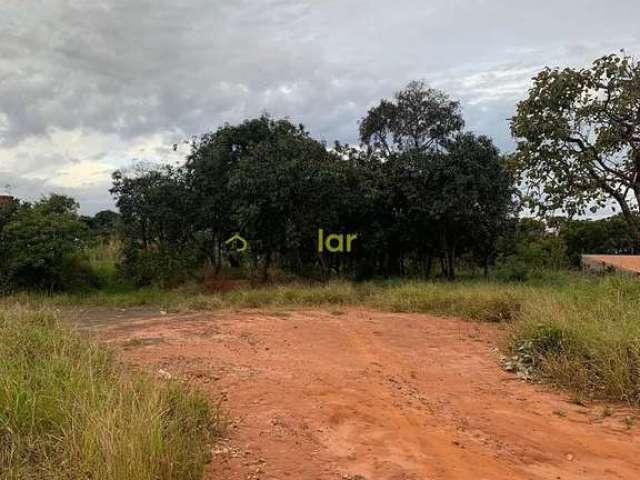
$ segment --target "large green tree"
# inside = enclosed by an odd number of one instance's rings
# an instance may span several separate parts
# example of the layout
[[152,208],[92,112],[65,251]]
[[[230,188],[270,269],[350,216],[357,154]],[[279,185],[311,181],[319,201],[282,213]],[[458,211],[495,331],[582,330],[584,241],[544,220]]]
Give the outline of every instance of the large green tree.
[[196,207],[198,215],[196,227],[206,244],[205,251],[211,263],[215,265],[216,271],[221,268],[224,258],[224,241],[240,230],[234,216],[234,198],[229,188],[230,177],[242,158],[246,158],[255,146],[267,141],[272,134],[271,121],[266,115],[261,117],[245,121],[238,125],[227,125],[202,135],[191,143],[191,150],[186,160],[187,180],[196,197]]
[[464,123],[458,102],[450,100],[445,93],[426,87],[423,82],[413,82],[395,95],[394,100],[382,100],[378,106],[370,110],[361,123],[360,133],[366,156],[373,164],[377,159],[381,175],[379,186],[381,191],[378,211],[383,223],[382,229],[386,254],[385,269],[388,274],[403,273],[406,260],[413,260],[422,265],[424,273],[429,274],[434,255],[440,257],[442,274],[451,279],[455,274],[455,259],[463,253],[473,252],[486,268],[493,261],[496,239],[504,230],[504,225],[513,215],[513,178],[508,172],[502,158],[490,139],[461,132]]
[[279,254],[280,258],[295,257],[304,249],[312,253],[314,249],[313,239],[318,228],[323,228],[322,222],[326,217],[328,205],[322,205],[329,186],[323,167],[329,166],[329,154],[322,144],[312,139],[302,126],[296,126],[286,120],[272,120],[263,116],[260,127],[266,127],[266,133],[260,141],[252,144],[238,158],[237,166],[230,172],[229,185],[233,216],[240,233],[250,241],[254,259],[261,261],[265,279],[275,255]]
[[517,152],[514,157],[528,187],[530,206],[545,211],[565,210],[570,216],[584,213],[612,203],[617,205],[636,239],[640,240],[640,222],[636,214],[640,201],[640,63],[627,56],[614,54],[597,59],[590,68],[545,69],[535,77],[528,98],[519,103],[516,116],[512,119],[511,129],[518,142]]

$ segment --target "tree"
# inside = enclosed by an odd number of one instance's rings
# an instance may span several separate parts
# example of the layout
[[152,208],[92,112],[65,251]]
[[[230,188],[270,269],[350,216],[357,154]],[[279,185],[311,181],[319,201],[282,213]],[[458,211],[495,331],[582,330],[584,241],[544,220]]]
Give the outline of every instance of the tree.
[[382,229],[386,254],[386,274],[403,274],[406,260],[412,258],[422,264],[426,276],[430,271],[434,254],[440,256],[442,274],[451,280],[455,275],[455,259],[462,253],[472,251],[487,269],[495,256],[495,244],[508,219],[515,214],[512,198],[514,181],[498,151],[489,138],[461,132],[464,123],[458,102],[450,100],[445,93],[426,87],[423,82],[413,82],[396,94],[393,101],[383,100],[362,120],[360,130],[361,138],[372,164],[379,163],[381,208],[376,210],[385,224]]
[[566,266],[567,260],[565,239],[544,221],[532,218],[524,218],[519,220],[514,231],[511,240],[510,251],[504,252],[505,256],[523,263],[527,269],[557,269]]
[[506,229],[509,223],[515,216],[513,177],[509,173],[498,150],[489,138],[482,136],[478,137],[470,133],[459,134],[450,144],[448,151],[429,155],[419,155],[411,162],[412,177],[402,183],[405,189],[410,188],[409,201],[413,213],[409,219],[412,225],[421,225],[417,239],[426,239],[440,255],[443,274],[451,280],[455,277],[455,257],[465,251],[474,253],[481,261],[486,270],[495,257],[495,246],[498,238]]
[[268,139],[270,135],[270,119],[264,114],[262,117],[245,121],[239,125],[226,125],[212,132],[208,132],[192,142],[191,151],[186,160],[186,179],[194,193],[198,219],[195,227],[202,235],[208,260],[215,266],[216,271],[220,271],[223,261],[223,242],[240,230],[234,219],[233,197],[229,189],[230,176],[242,158],[256,145]]
[[113,175],[113,186],[110,191],[114,196],[121,215],[122,228],[125,236],[124,259],[124,271],[140,285],[157,282],[162,283],[169,283],[186,278],[198,263],[199,257],[196,229],[198,222],[197,209],[193,193],[185,179],[184,169],[164,166],[150,168],[140,164],[134,172],[115,171]]
[[[11,198],[10,200],[0,204],[0,234],[4,227],[11,219],[15,213],[21,206],[19,201],[15,199]],[[0,244],[0,249],[2,246]]]
[[[494,263],[497,252],[496,246],[499,238],[505,235],[518,217],[518,205],[514,200],[516,196],[515,179],[505,160],[491,139],[485,136],[476,136],[470,133],[465,133],[457,136],[449,150],[449,161],[442,166],[450,179],[451,189],[442,193],[443,197],[449,199],[450,215],[460,223],[457,228],[460,238],[467,240],[466,247],[472,252],[484,269],[486,276],[490,265]],[[446,188],[446,184],[442,184],[438,182],[435,187],[437,192],[438,186]]]
[[416,151],[424,152],[445,147],[452,135],[461,130],[464,124],[458,102],[450,100],[444,92],[426,87],[425,82],[415,81],[410,83],[403,89],[396,93],[393,101],[382,99],[378,106],[372,108],[361,122],[360,135],[362,142],[370,148],[380,150],[387,155],[396,152]]
[[[487,264],[491,258],[496,239],[510,211],[512,181],[496,148],[489,139],[455,131],[463,124],[456,105],[439,92],[425,89],[422,84],[413,84],[395,97],[397,109],[388,125],[394,129],[390,151],[369,144],[368,148],[354,148],[337,144],[331,149],[311,137],[303,126],[265,116],[234,125],[226,125],[195,140],[183,169],[154,169],[129,176],[116,171],[112,192],[116,195],[126,239],[125,264],[133,267],[127,271],[146,283],[163,273],[152,265],[172,263],[175,253],[198,251],[191,266],[184,265],[183,271],[193,270],[207,256],[218,274],[222,265],[238,267],[244,262],[223,248],[224,242],[237,233],[250,242],[246,264],[261,269],[263,279],[267,279],[271,265],[303,275],[334,273],[364,279],[380,273],[386,276],[402,275],[417,267],[428,273],[435,254],[443,258],[443,273],[453,279],[455,255],[473,252]],[[357,247],[348,255],[318,249],[318,229],[327,233],[358,236]],[[372,137],[363,137],[363,144]]]
[[79,207],[78,202],[74,199],[65,195],[53,193],[50,195],[42,199],[34,204],[34,208],[39,210],[46,215],[53,214],[66,215],[77,215]]
[[9,259],[9,246],[4,236],[4,229],[14,217],[16,213],[22,206],[18,200],[12,198],[7,201],[0,203],[0,295],[6,288],[10,287],[11,280],[8,263]]
[[314,239],[318,228],[323,228],[322,221],[331,210],[327,210],[328,205],[323,205],[322,200],[329,193],[325,166],[330,165],[330,156],[322,144],[312,139],[302,126],[296,126],[286,120],[275,121],[264,117],[259,122],[265,134],[261,140],[247,147],[238,158],[235,167],[229,174],[229,188],[234,222],[245,237],[250,241],[254,261],[262,260],[262,275],[264,280],[276,254],[283,260],[296,264],[302,262],[302,250],[314,251]]
[[110,210],[103,210],[96,213],[93,217],[90,217],[85,221],[94,234],[100,236],[108,236],[115,235],[118,231],[120,227],[120,214]]
[[384,99],[363,118],[360,125],[360,138],[367,161],[361,164],[368,166],[376,179],[372,184],[373,190],[371,209],[373,225],[377,227],[371,234],[374,238],[379,260],[385,275],[403,274],[407,260],[413,253],[424,266],[425,275],[430,272],[433,253],[433,232],[427,224],[431,219],[426,212],[427,207],[424,202],[429,172],[428,165],[436,152],[443,151],[451,142],[456,133],[460,131],[464,124],[458,102],[450,100],[444,92],[429,88],[421,81],[413,81],[395,94],[392,100]]
[[1,268],[5,277],[13,284],[24,287],[38,287],[53,289],[68,287],[78,274],[89,276],[88,272],[79,271],[84,268],[75,262],[75,257],[83,245],[86,237],[86,229],[76,213],[77,203],[73,199],[60,195],[52,195],[32,205],[26,204],[18,208],[12,215],[0,233],[0,239],[5,255]]
[[564,210],[571,216],[584,213],[589,209],[595,210],[612,201],[618,205],[635,238],[640,242],[640,222],[636,214],[640,200],[640,64],[627,56],[614,54],[600,58],[588,69],[545,69],[535,77],[527,99],[519,103],[516,116],[511,121],[512,134],[519,140],[515,161],[529,187],[530,206],[542,212]]

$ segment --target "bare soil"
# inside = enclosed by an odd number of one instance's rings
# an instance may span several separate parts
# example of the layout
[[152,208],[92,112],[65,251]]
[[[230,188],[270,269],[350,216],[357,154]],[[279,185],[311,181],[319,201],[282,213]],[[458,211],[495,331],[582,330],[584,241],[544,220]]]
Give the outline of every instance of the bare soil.
[[471,479],[475,480],[554,479],[637,479],[640,472],[640,431],[635,422],[637,410],[594,404],[583,406],[570,401],[570,396],[536,384],[524,382],[501,368],[497,345],[504,333],[500,326],[413,314],[398,314],[352,308],[340,310],[238,311],[174,315],[135,311],[86,313],[84,324],[121,352],[123,358],[146,369],[187,380],[222,402],[232,418],[227,440],[216,446],[208,479],[294,479],[298,480],[333,479]]
[[583,263],[587,268],[600,271],[605,270],[610,267],[611,268],[622,271],[640,274],[640,255],[583,255]]

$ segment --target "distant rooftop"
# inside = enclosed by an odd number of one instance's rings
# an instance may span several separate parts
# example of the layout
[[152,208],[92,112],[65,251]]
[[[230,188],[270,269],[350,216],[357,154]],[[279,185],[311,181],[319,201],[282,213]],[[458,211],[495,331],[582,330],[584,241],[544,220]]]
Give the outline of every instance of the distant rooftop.
[[0,194],[0,206],[10,202],[14,197],[10,195]]

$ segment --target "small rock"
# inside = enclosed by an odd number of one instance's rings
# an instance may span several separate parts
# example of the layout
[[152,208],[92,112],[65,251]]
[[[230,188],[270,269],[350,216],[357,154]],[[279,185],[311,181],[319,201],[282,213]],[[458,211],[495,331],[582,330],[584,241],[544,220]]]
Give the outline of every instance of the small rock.
[[570,453],[569,453],[565,455],[565,458],[569,461],[573,461],[574,457],[574,455]]

